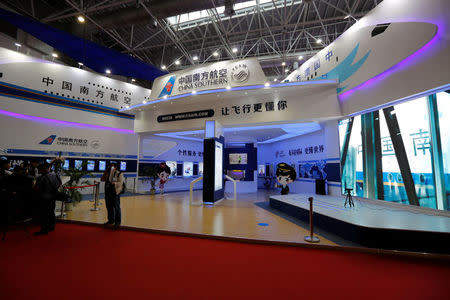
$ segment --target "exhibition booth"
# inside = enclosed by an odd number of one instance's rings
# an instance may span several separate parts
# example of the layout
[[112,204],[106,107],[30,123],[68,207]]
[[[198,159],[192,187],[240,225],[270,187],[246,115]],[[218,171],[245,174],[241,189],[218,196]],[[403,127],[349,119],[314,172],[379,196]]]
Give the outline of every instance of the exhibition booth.
[[[256,57],[200,64],[156,78],[151,90],[105,76],[47,61],[0,47],[0,127],[12,129],[1,131],[2,155],[13,161],[35,158],[45,160],[60,156],[65,158],[63,169],[80,169],[90,172],[89,182],[97,181],[109,163],[115,161],[127,178],[127,189],[137,194],[181,192],[193,199],[180,205],[192,220],[192,202],[218,205],[220,200],[264,197],[274,215],[280,211],[298,219],[307,220],[309,206],[306,198],[315,197],[324,230],[338,229],[334,234],[345,233],[345,238],[370,247],[402,248],[395,240],[403,242],[411,237],[420,237],[421,251],[445,252],[437,244],[449,239],[450,163],[450,141],[448,132],[450,116],[449,70],[441,65],[449,59],[450,41],[443,31],[450,26],[440,11],[417,2],[406,11],[395,6],[392,1],[380,5],[336,40],[313,56],[280,82],[268,81]],[[276,175],[281,163],[285,170],[294,170],[287,188]],[[356,207],[344,207],[345,196],[357,198]],[[222,235],[226,231],[216,218],[212,226]],[[401,224],[390,221],[392,217],[407,220]],[[383,244],[383,233],[389,234],[389,243]],[[371,236],[375,244],[360,236]],[[393,40],[403,47],[391,47]]]

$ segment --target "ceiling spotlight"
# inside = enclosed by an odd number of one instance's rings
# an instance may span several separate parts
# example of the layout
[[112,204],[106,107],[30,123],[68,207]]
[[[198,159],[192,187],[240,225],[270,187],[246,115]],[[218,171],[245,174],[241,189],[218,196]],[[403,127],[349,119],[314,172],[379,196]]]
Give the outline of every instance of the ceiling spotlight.
[[22,45],[21,44],[16,42],[15,45],[17,47],[21,47]]
[[52,53],[52,56],[55,58],[59,57],[58,56],[58,54],[56,53]]
[[164,95],[163,98],[166,99],[169,97],[166,95]]
[[193,60],[196,61],[198,60],[198,56],[193,56]]
[[136,81],[133,77],[131,80],[131,82],[135,82]]
[[106,69],[106,71],[104,71],[108,74],[111,74],[111,70],[110,69]]
[[192,90],[192,94],[196,94],[198,92],[196,90]]
[[322,43],[322,39],[318,39],[317,38],[316,43]]
[[286,64],[286,62],[282,62],[282,64],[280,65],[285,66]]
[[303,58],[303,56],[299,56],[298,59],[298,60],[302,60]]
[[270,85],[269,81],[268,83],[267,81],[264,85],[265,87],[269,87]]
[[237,53],[238,52],[238,48],[237,47],[233,47],[232,50],[233,53]]
[[285,69],[285,73],[288,73],[289,71],[289,69]]
[[214,53],[213,51],[213,56],[217,57],[219,54],[216,50]]
[[128,104],[127,106],[125,106],[126,109],[130,109],[129,108]]
[[343,18],[346,19],[347,19],[351,17],[351,15],[347,15]]
[[82,62],[78,62],[78,64],[80,67],[84,65]]
[[143,100],[142,103],[145,104],[148,102],[145,100]]
[[77,17],[78,22],[80,23],[84,23],[85,22],[85,18],[81,15]]
[[273,81],[276,82],[279,80],[276,78],[274,78]]
[[233,5],[234,7],[234,1],[232,0],[225,0],[224,3],[224,12],[223,12],[225,16],[230,17],[234,15],[235,15],[235,11]]
[[231,86],[227,85],[229,86],[226,86],[226,89],[229,90],[231,89]]
[[161,68],[163,70],[165,70],[167,67],[164,65],[162,65]]
[[180,65],[180,61],[178,60],[176,60],[175,63],[175,65]]

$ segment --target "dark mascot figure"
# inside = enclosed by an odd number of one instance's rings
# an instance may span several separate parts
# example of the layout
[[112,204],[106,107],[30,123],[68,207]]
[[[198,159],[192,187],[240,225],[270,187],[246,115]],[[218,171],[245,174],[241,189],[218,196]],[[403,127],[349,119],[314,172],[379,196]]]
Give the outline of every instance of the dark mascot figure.
[[281,195],[285,195],[289,194],[289,189],[288,184],[289,184],[295,181],[296,177],[296,173],[295,169],[291,166],[285,163],[279,163],[277,166],[276,174],[277,180],[281,187],[282,187],[281,191]]

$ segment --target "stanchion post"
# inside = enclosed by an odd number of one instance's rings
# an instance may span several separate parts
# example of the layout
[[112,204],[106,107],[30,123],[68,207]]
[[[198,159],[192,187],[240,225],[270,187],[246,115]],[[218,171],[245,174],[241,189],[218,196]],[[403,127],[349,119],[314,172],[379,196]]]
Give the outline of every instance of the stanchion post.
[[[88,200],[91,202],[94,202],[95,200],[95,188],[94,186],[93,192],[93,196],[92,200]],[[94,185],[96,183],[94,180]],[[95,206],[95,203],[94,204]]]
[[99,192],[99,184],[100,184],[99,182],[95,182],[94,191],[94,208],[91,209],[91,211],[97,211],[101,209],[98,206],[98,200],[99,196],[98,198]]
[[313,243],[317,243],[321,240],[317,237],[313,235],[313,197],[309,197],[308,199],[310,204],[309,216],[310,222],[310,236],[305,236],[304,239],[305,241]]

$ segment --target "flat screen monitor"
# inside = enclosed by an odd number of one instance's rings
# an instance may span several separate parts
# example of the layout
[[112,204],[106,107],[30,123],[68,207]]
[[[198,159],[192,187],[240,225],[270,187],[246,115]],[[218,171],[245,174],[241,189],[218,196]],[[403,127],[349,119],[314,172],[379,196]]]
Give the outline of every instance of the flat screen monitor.
[[183,165],[183,177],[189,177],[193,176],[193,162],[184,162]]
[[95,167],[95,161],[93,160],[88,160],[87,163],[87,171],[94,171]]
[[68,170],[70,165],[70,161],[69,159],[65,159],[63,166],[63,167],[64,170]]
[[201,176],[203,175],[203,162],[199,162],[198,167],[198,175]]
[[99,171],[105,171],[106,169],[106,161],[100,160],[99,163]]
[[169,176],[169,178],[173,178],[176,177],[177,173],[177,162],[175,161],[166,161],[166,165],[170,168],[171,172]]
[[127,162],[123,161],[121,161],[120,164],[120,171],[126,171],[127,166]]
[[183,164],[181,163],[177,163],[177,176],[183,176]]
[[267,165],[265,166],[266,174],[266,175],[271,177],[272,176],[271,171],[271,165]]
[[266,166],[264,165],[258,165],[258,176],[265,176],[266,172]]
[[247,164],[247,153],[230,153],[229,156],[229,164],[238,164],[240,165]]
[[193,166],[193,174],[194,176],[198,176],[198,163],[194,163]]
[[81,160],[75,160],[75,169],[79,170],[83,169],[82,168],[83,161]]
[[223,144],[219,142],[216,141],[215,144],[215,181],[214,179],[215,185],[215,191],[221,190],[223,187]]

